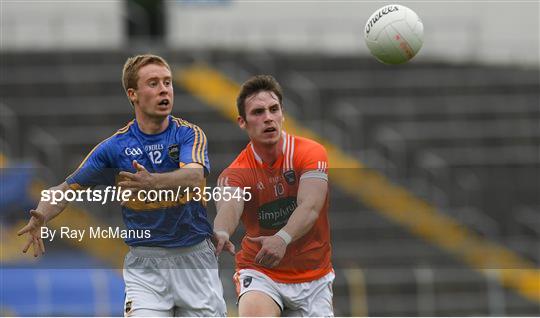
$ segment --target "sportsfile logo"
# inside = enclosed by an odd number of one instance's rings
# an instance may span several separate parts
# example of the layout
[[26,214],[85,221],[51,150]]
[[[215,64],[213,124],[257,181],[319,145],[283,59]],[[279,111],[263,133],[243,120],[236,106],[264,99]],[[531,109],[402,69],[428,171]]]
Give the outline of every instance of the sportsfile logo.
[[399,10],[398,6],[388,6],[383,8],[374,15],[369,22],[366,27],[366,34],[369,34],[370,31],[377,21],[379,20],[385,15],[391,12],[397,11]]
[[133,148],[127,147],[126,149],[125,147],[124,153],[129,156],[138,156],[143,154],[142,150],[141,149],[137,147],[138,148]]
[[134,192],[132,190],[114,186],[108,186],[104,189],[98,189],[88,188],[84,189],[52,190],[50,189],[41,191],[41,201],[50,202],[51,205],[56,205],[61,202],[65,201],[70,202],[81,202],[85,201],[92,202],[99,202],[103,205],[109,202],[143,202],[148,204],[156,202],[179,202],[180,200],[191,201],[229,201],[233,200],[249,202],[252,198],[251,187],[200,187],[189,188],[179,187],[175,191],[171,189],[158,189],[142,190]]

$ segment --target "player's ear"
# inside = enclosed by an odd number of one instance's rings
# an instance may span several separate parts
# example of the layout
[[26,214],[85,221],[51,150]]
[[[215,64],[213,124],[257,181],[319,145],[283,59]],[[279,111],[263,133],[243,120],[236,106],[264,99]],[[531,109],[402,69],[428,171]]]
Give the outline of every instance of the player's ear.
[[132,88],[129,88],[127,91],[127,93],[128,97],[131,102],[132,105],[134,105],[137,100],[137,95],[136,91]]
[[245,129],[246,127],[246,123],[245,119],[241,116],[238,116],[237,118],[237,122],[239,126],[241,129]]

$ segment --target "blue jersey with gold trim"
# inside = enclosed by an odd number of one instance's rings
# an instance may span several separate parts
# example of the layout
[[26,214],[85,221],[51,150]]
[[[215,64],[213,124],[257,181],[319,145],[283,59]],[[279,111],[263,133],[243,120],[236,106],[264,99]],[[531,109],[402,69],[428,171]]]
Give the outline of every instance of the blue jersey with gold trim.
[[[65,179],[72,189],[79,188],[92,187],[98,185],[116,185],[118,181],[118,172],[123,171],[136,172],[132,165],[132,161],[136,160],[150,172],[162,173],[176,170],[189,163],[198,163],[204,166],[206,176],[209,172],[210,167],[207,152],[207,142],[205,134],[199,127],[181,119],[169,115],[169,124],[166,130],[159,134],[149,135],[142,132],[134,120],[113,135],[96,146],[83,161],[75,172]],[[150,238],[140,237],[129,237],[124,240],[130,246],[141,246],[182,247],[191,246],[200,242],[212,234],[212,229],[207,217],[205,202],[197,201],[187,201],[182,198],[175,202],[173,198],[161,201],[140,201],[136,198],[122,207],[123,219],[128,230],[135,230],[139,233],[145,230],[150,230]]]

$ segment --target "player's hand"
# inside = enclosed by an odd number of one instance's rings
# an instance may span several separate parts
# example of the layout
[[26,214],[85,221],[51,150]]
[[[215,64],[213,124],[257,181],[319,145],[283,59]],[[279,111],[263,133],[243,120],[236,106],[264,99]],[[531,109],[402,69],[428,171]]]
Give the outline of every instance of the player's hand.
[[148,190],[155,189],[155,183],[154,178],[151,173],[148,172],[145,167],[140,164],[135,160],[133,160],[132,165],[136,169],[136,173],[133,173],[125,171],[121,171],[119,174],[121,180],[118,184],[119,187],[122,187],[122,190],[131,190],[133,194],[134,194],[141,190]]
[[219,256],[223,250],[227,250],[230,254],[235,255],[235,247],[233,243],[229,241],[229,235],[224,231],[214,231],[213,235],[212,240],[216,249],[215,254],[217,256]]
[[28,239],[26,244],[23,249],[23,253],[26,253],[32,244],[33,249],[33,253],[34,257],[38,257],[39,255],[43,255],[45,252],[43,241],[41,237],[41,228],[45,223],[45,218],[43,214],[35,210],[30,210],[31,217],[27,225],[20,229],[17,233],[19,236],[27,233]]
[[280,237],[276,235],[272,236],[261,236],[253,238],[254,237],[245,237],[250,241],[259,243],[261,244],[261,248],[255,258],[255,262],[269,268],[273,268],[279,264],[285,254],[287,246],[286,242]]

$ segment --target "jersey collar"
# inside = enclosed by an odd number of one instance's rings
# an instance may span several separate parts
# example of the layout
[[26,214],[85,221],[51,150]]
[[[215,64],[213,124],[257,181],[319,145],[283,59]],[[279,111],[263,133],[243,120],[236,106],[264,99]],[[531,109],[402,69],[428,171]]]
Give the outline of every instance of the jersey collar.
[[173,123],[171,115],[168,115],[167,120],[169,122],[167,128],[163,131],[159,133],[155,134],[147,134],[143,132],[140,128],[138,124],[137,119],[134,119],[134,125],[132,125],[137,132],[138,133],[144,136],[152,138],[150,137],[153,137],[160,136],[165,133],[172,128]]

